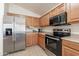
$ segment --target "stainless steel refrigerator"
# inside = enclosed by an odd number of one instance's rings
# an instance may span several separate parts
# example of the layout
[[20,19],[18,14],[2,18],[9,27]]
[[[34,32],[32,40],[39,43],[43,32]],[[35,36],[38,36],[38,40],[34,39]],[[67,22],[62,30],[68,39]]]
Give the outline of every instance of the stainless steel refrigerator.
[[25,49],[25,17],[23,16],[4,16],[3,25],[3,34],[4,32],[3,37],[3,53],[4,55],[17,51]]

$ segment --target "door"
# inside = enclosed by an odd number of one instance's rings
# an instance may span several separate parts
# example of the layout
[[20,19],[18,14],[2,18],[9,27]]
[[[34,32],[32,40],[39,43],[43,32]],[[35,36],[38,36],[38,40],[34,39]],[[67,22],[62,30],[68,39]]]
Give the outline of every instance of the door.
[[79,56],[79,51],[75,50],[64,45],[63,46],[62,55],[65,56]]
[[45,15],[40,18],[40,26],[48,26],[49,24],[49,13]]
[[29,32],[31,33],[27,33],[26,36],[26,46],[29,46],[27,47],[32,46],[37,44],[37,40],[38,34],[37,33]]
[[39,34],[38,37],[38,43],[40,46],[41,47],[44,49],[45,49],[45,35],[43,35]]
[[46,37],[45,41],[46,47],[48,50],[52,52],[58,56],[61,55],[61,42],[59,38],[50,37]]
[[79,21],[79,3],[71,3],[70,6],[70,11],[71,15],[70,13],[71,21],[71,22],[75,21]]
[[21,16],[16,16],[15,18],[14,29],[14,33],[15,45],[15,51],[20,50],[25,48],[25,18]]
[[9,53],[14,51],[14,40],[12,39],[13,31],[13,16],[6,16],[8,15],[4,16],[3,23],[3,54],[5,55]]

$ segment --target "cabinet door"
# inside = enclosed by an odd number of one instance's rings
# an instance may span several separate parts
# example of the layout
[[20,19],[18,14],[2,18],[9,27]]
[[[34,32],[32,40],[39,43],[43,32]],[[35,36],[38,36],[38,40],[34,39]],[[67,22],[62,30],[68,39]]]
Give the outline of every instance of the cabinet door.
[[40,18],[40,26],[48,26],[49,24],[49,13],[45,15]]
[[58,6],[50,12],[50,17],[56,16],[57,15],[65,11],[65,7],[64,4],[62,4]]
[[37,18],[33,17],[33,26],[35,27],[39,27],[39,18]]
[[63,56],[79,56],[79,51],[77,51],[65,46],[63,46],[63,50],[62,53],[63,51]]
[[26,46],[32,46],[32,37],[31,33],[27,33],[26,36]]
[[41,17],[39,21],[39,25],[42,26],[43,26],[43,17]]
[[41,45],[42,41],[40,35],[38,35],[38,45],[42,46]]
[[71,3],[70,6],[70,10],[71,16],[70,14],[71,20],[71,22],[78,21],[79,21],[79,3]]
[[64,12],[65,10],[65,8],[64,3],[60,5],[57,7],[57,15]]
[[36,45],[37,44],[38,34],[37,33],[33,33],[32,36],[32,45]]
[[49,13],[44,16],[44,22],[43,20],[44,26],[48,26],[49,24]]
[[39,27],[39,18],[34,18],[36,19],[35,24],[36,22],[36,27]]
[[57,9],[56,8],[50,12],[50,17],[52,17],[56,15],[57,15]]
[[45,49],[45,36],[41,35],[39,35],[38,42],[38,43],[40,46],[41,47],[44,49]]
[[37,36],[38,38],[37,33],[27,33],[26,36],[26,46],[30,46],[38,44],[37,43]]
[[32,20],[34,19],[31,17],[26,17],[26,26],[32,26],[33,22]]

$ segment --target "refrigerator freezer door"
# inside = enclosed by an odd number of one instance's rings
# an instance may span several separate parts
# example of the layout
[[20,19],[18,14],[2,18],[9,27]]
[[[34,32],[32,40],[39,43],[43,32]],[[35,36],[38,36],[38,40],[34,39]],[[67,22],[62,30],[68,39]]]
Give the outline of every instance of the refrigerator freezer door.
[[12,40],[12,36],[8,36],[4,38],[3,43],[3,54],[5,55],[14,51],[14,44]]
[[[4,32],[3,37],[3,54],[5,55],[9,53],[14,51],[14,40],[13,42],[12,37],[13,33],[12,35],[13,27],[12,29],[13,25],[14,24],[3,24],[3,34]],[[9,32],[9,33],[6,32],[10,31]],[[11,34],[10,32],[11,30]],[[7,30],[8,29],[10,30]]]
[[9,53],[14,51],[14,40],[13,42],[12,37],[13,33],[12,35],[13,31],[13,17],[11,16],[4,16],[3,23],[3,55],[5,55]]

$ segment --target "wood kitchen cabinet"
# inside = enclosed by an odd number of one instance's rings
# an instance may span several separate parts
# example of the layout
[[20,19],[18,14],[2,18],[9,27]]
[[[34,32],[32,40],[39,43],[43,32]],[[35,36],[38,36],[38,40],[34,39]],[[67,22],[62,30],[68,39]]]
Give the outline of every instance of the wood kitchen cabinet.
[[60,5],[57,7],[57,15],[61,13],[65,12],[65,4],[64,3]]
[[71,20],[72,21],[79,21],[79,3],[71,3],[70,6],[71,7],[70,10],[71,16],[70,14]]
[[63,53],[64,51],[63,56],[79,56],[79,51],[77,51],[71,48],[64,46],[63,47]]
[[44,49],[45,49],[45,35],[39,34],[38,37],[38,45]]
[[27,16],[26,19],[26,26],[38,27],[39,27],[39,18],[35,17]]
[[56,16],[57,15],[65,11],[65,4],[63,2],[62,4],[58,6],[50,12],[50,17]]
[[48,26],[49,24],[49,13],[45,15],[40,18],[40,26]]
[[62,55],[65,56],[79,56],[79,43],[71,42],[73,41],[63,40],[62,43]]
[[33,17],[33,27],[39,27],[39,18]]
[[37,44],[38,37],[38,33],[26,33],[26,46],[32,46]]
[[78,22],[79,20],[79,3],[67,3],[66,5],[66,9],[68,16],[69,19],[68,20],[69,24],[70,23]]
[[32,26],[33,22],[32,23],[33,19],[33,18],[29,16],[27,16],[26,19],[26,26]]
[[57,15],[57,9],[56,8],[51,11],[50,12],[50,17],[52,17],[56,15]]

